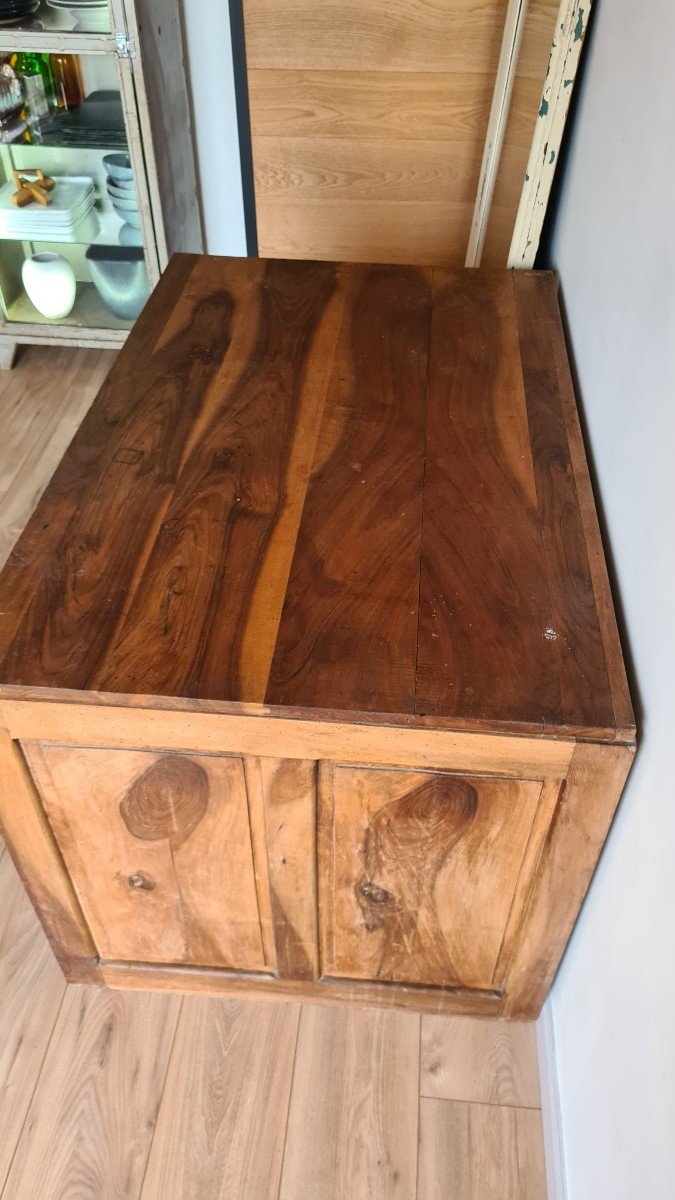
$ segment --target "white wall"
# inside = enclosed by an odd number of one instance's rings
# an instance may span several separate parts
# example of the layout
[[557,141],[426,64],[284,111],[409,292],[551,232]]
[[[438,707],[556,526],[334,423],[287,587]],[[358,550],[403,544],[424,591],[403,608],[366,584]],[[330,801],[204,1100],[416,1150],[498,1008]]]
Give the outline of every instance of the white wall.
[[246,245],[232,57],[228,0],[182,0],[198,163],[207,250],[210,254],[246,255]]
[[675,6],[672,1],[599,0],[552,246],[552,263],[559,270],[587,425],[644,713],[638,759],[592,889],[552,993],[569,1200],[673,1200],[675,1192],[675,512]]

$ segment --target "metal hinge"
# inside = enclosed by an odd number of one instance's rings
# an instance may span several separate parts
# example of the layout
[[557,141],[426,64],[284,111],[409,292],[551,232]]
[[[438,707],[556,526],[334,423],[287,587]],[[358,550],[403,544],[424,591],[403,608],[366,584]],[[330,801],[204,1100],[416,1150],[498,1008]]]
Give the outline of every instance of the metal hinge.
[[134,37],[123,32],[115,32],[115,40],[117,55],[119,59],[135,59],[136,55],[136,47]]

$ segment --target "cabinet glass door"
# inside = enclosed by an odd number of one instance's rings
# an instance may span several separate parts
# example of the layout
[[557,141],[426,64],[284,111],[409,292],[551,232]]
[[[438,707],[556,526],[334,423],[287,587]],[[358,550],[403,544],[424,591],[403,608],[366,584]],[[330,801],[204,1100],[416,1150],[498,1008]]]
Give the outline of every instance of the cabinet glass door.
[[76,326],[88,330],[129,329],[149,295],[144,228],[151,228],[147,206],[147,182],[134,167],[137,162],[128,146],[119,62],[113,54],[42,53],[23,50],[3,53],[0,68],[0,305],[9,331],[11,324]]

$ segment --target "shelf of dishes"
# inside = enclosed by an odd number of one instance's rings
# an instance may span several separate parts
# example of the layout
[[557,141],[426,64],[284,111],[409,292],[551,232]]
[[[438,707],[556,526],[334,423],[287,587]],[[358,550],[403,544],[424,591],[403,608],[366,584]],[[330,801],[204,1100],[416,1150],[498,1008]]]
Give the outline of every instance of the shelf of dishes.
[[[32,147],[6,147],[0,148],[0,206],[0,240],[53,242],[80,244],[118,244],[125,247],[143,245],[142,219],[129,155],[125,153],[106,154],[100,151],[79,154],[75,163],[70,152]],[[49,190],[38,188],[40,177],[48,181]]]
[[106,57],[63,53],[42,53],[24,50],[14,53],[0,53],[0,142],[10,144],[20,143],[77,148],[126,148],[127,137],[115,63]]
[[0,0],[0,28],[38,32],[110,33],[111,27],[108,0]]
[[40,324],[85,327],[91,329],[129,329],[150,295],[144,254],[141,247],[131,247],[95,245],[86,247],[69,243],[5,242],[0,247],[1,298],[5,323]]

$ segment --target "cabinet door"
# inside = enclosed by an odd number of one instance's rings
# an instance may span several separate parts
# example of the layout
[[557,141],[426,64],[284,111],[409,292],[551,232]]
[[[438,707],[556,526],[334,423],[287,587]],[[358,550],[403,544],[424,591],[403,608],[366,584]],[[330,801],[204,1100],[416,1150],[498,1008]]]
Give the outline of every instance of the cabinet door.
[[24,744],[26,757],[100,955],[106,959],[145,962],[182,963],[243,969],[265,969],[254,875],[243,764],[240,759],[139,751],[92,749]]
[[497,963],[542,788],[542,782],[349,767],[327,767],[322,770],[320,793],[321,944],[323,972],[325,976],[483,989],[495,988]]

